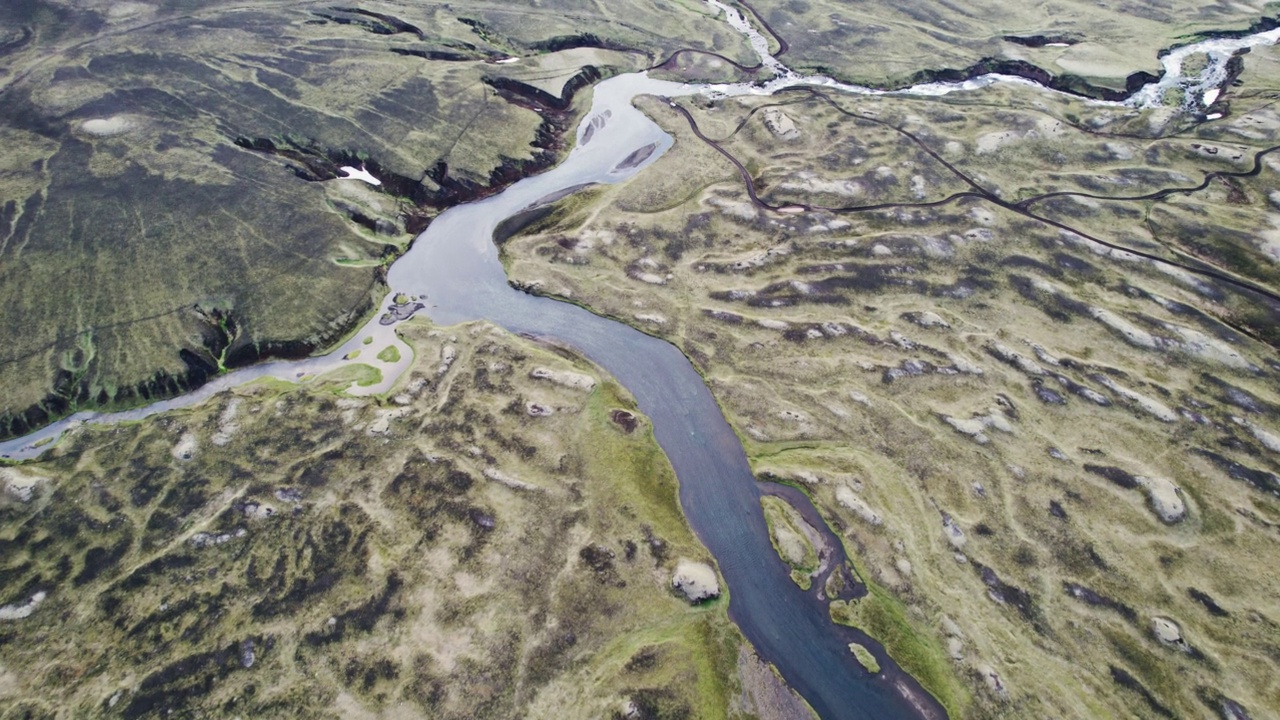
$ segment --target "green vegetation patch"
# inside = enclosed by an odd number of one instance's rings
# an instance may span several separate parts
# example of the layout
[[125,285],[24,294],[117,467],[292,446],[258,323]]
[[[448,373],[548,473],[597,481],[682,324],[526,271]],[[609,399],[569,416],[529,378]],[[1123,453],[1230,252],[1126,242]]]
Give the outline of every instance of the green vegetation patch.
[[[722,602],[692,606],[672,592],[669,581],[678,557],[708,559],[680,514],[674,473],[650,434],[615,431],[608,414],[630,400],[589,366],[483,324],[456,331],[457,359],[443,378],[424,366],[391,414],[375,400],[334,397],[313,384],[257,383],[218,395],[201,405],[114,427],[88,426],[63,440],[42,460],[0,470],[0,608],[0,663],[8,672],[0,693],[0,716],[72,714],[138,719],[160,715],[339,718],[361,713],[395,713],[455,720],[478,717],[609,718],[630,703],[655,717],[729,718],[741,687],[735,668],[743,643]],[[589,372],[599,380],[591,394],[531,379],[535,366]],[[402,330],[420,357],[438,357],[445,340],[428,325],[415,321]],[[524,398],[535,397],[558,408],[552,416],[525,413]]]
[[936,639],[916,630],[906,614],[906,606],[883,588],[869,583],[867,596],[854,601],[834,601],[830,603],[830,615],[833,622],[859,629],[882,643],[889,655],[908,673],[941,702],[951,716],[962,717],[972,701],[970,691],[951,668],[944,650]]
[[818,567],[818,558],[816,550],[808,535],[812,530],[795,509],[784,499],[773,496],[763,496],[760,500],[768,526],[773,547],[781,560],[791,568],[791,577],[802,589],[807,590],[811,587],[812,579],[811,575]]
[[328,372],[315,378],[314,383],[316,387],[334,390],[340,392],[354,385],[361,387],[373,386],[381,382],[383,376],[379,369],[365,363],[352,363]]
[[870,673],[874,675],[879,673],[881,669],[878,661],[870,651],[863,645],[856,643],[849,643],[849,649],[861,665]]

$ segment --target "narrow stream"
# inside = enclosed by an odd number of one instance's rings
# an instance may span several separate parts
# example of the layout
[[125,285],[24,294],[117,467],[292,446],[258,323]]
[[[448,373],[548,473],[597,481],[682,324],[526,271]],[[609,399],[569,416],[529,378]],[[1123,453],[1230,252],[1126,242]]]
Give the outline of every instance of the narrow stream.
[[[830,623],[825,602],[817,598],[821,583],[804,593],[794,584],[772,548],[759,503],[762,488],[754,479],[741,445],[703,381],[684,355],[673,345],[570,304],[526,294],[509,286],[492,239],[496,226],[504,219],[588,184],[621,182],[643,170],[671,146],[672,138],[630,104],[636,96],[766,95],[791,86],[816,85],[852,93],[880,95],[881,91],[842,84],[825,77],[800,77],[768,54],[768,43],[741,14],[715,0],[707,0],[749,39],[775,77],[762,85],[684,85],[627,73],[596,85],[591,108],[578,131],[577,145],[561,165],[543,174],[522,180],[498,195],[443,212],[389,270],[387,308],[398,294],[410,295],[435,323],[443,325],[486,319],[511,331],[545,337],[572,345],[611,374],[634,395],[680,479],[680,502],[692,527],[714,556],[731,593],[729,614],[751,643],[825,719],[945,717],[942,708],[863,634]],[[346,343],[327,355],[304,360],[272,362],[232,372],[185,396],[116,414],[79,413],[23,438],[0,443],[0,457],[17,461],[37,457],[68,429],[87,423],[118,423],[197,403],[221,391],[265,376],[296,381],[355,362],[376,366],[384,373],[381,384],[351,390],[355,394],[386,393],[412,362],[412,350],[395,336],[394,326],[374,318]],[[1129,101],[1136,107],[1158,101],[1159,93],[1175,85],[1207,92],[1208,77],[1181,78],[1179,62],[1167,61],[1173,73]],[[1019,78],[984,76],[961,83],[936,83],[897,91],[902,94],[935,95],[978,88],[998,82],[1035,83]],[[1215,72],[1234,49],[1275,42],[1280,33],[1272,32],[1235,40],[1210,40],[1213,62],[1205,73]],[[844,553],[802,493],[769,487],[771,494],[783,494],[835,544],[838,563]],[[872,678],[859,666],[846,645],[856,641],[872,649],[885,671]],[[388,345],[397,345],[402,359],[391,364],[368,357],[346,359],[356,349],[370,356]],[[653,146],[647,157],[635,150]],[[1179,49],[1179,60],[1192,52]]]

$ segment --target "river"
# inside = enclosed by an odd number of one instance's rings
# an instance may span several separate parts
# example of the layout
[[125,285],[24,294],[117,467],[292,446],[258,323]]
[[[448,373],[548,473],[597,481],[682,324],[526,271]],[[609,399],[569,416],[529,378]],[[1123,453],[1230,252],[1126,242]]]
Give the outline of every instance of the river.
[[[763,84],[698,85],[664,82],[638,72],[614,77],[595,86],[591,107],[577,132],[577,144],[562,164],[545,173],[525,179],[482,201],[449,209],[438,217],[389,270],[387,308],[403,293],[423,303],[422,311],[440,326],[485,319],[509,330],[570,344],[607,371],[632,393],[679,477],[681,505],[694,531],[714,556],[730,593],[729,614],[750,642],[821,715],[827,719],[944,717],[941,707],[886,657],[882,648],[857,631],[832,624],[817,589],[801,592],[774,553],[759,503],[762,488],[754,478],[741,445],[700,375],[674,345],[573,305],[520,292],[509,285],[492,238],[500,221],[574,189],[594,183],[618,183],[642,172],[670,147],[673,139],[630,104],[636,96],[767,95],[790,86],[815,85],[852,93],[881,95],[882,91],[842,84],[828,78],[798,76],[768,54],[768,42],[745,17],[715,0],[706,0],[749,39],[774,77]],[[228,388],[266,376],[295,381],[354,362],[372,364],[384,373],[380,384],[350,390],[356,395],[388,392],[412,362],[413,351],[395,336],[394,327],[373,319],[340,347],[326,355],[299,361],[270,362],[226,374],[188,395],[118,414],[79,413],[23,438],[0,443],[0,456],[14,460],[35,458],[68,429],[84,423],[120,422],[194,404]],[[976,89],[999,82],[1035,83],[1020,78],[982,76],[960,83],[935,83],[896,91],[903,94],[934,95]],[[1212,60],[1206,73],[1216,73],[1232,49],[1276,41],[1279,31],[1239,39],[1207,41]],[[1191,78],[1167,76],[1129,101],[1137,107],[1157,102],[1164,89],[1179,85],[1207,93],[1204,74]],[[854,640],[872,648],[885,671],[874,678],[861,669],[846,645]],[[389,363],[369,358],[345,359],[356,349],[379,349],[389,344],[401,349],[399,361]],[[802,494],[787,495],[810,519],[818,516]],[[637,150],[652,145],[654,150],[641,162],[623,162]],[[1181,48],[1166,66],[1176,72],[1190,51]]]

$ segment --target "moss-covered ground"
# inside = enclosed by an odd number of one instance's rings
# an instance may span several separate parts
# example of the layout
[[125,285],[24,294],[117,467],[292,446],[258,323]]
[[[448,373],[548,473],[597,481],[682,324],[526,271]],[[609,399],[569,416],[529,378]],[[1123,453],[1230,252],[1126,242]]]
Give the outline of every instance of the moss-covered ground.
[[[686,120],[659,101],[640,105],[677,138],[675,147],[637,179],[504,244],[505,262],[515,282],[576,301],[676,342],[706,376],[759,476],[801,486],[841,537],[870,594],[832,609],[834,617],[866,630],[959,717],[1223,715],[1238,706],[1257,716],[1280,704],[1274,637],[1276,582],[1263,569],[1279,559],[1273,538],[1280,515],[1280,397],[1276,391],[1276,194],[1280,116],[1274,110],[1276,50],[1260,48],[1245,56],[1239,82],[1223,93],[1231,113],[1222,119],[1102,106],[1012,85],[938,98],[824,98],[802,90],[766,98],[679,101],[703,131],[746,167],[762,202],[815,208],[788,215],[752,205],[736,168],[691,133]],[[785,114],[798,133],[782,135],[772,112]],[[1156,630],[1176,626],[1173,642]]]
[[[366,317],[385,293],[384,269],[440,209],[493,191],[557,161],[569,146],[592,79],[647,67],[685,44],[749,59],[747,43],[699,3],[627,0],[604,7],[588,2],[367,2],[349,6],[310,2],[101,3],[84,0],[33,0],[0,6],[0,305],[0,436],[14,437],[78,409],[125,407],[180,393],[219,371],[267,356],[302,356],[334,344]],[[381,185],[345,178],[344,166],[366,169]]]
[[[743,640],[728,619],[724,599],[692,607],[670,587],[677,559],[710,560],[682,519],[673,472],[644,421],[629,432],[611,419],[613,409],[635,410],[628,395],[584,362],[481,324],[439,329],[415,320],[401,327],[420,360],[390,398],[355,399],[336,392],[348,382],[258,383],[216,396],[204,404],[132,424],[78,429],[37,462],[1,468],[0,543],[0,715],[30,717],[346,717],[767,718],[742,693],[790,694],[770,673],[742,675]],[[586,372],[598,381],[588,392],[530,377],[535,367]],[[438,357],[456,357],[442,372]]]

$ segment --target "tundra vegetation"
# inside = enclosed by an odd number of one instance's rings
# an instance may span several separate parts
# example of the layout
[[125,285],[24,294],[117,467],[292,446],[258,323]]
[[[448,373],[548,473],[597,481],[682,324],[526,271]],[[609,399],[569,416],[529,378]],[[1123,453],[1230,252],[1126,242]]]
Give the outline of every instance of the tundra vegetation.
[[[746,447],[758,478],[801,487],[842,540],[869,590],[863,599],[832,601],[832,620],[864,628],[959,717],[1264,716],[1280,704],[1277,577],[1265,570],[1280,561],[1280,404],[1276,283],[1280,114],[1275,108],[1277,50],[1249,52],[1219,101],[1226,117],[1104,106],[1027,87],[1005,86],[943,97],[852,97],[797,89],[768,97],[678,100],[685,115],[662,102],[642,100],[640,106],[677,139],[655,167],[625,185],[602,188],[590,208],[571,206],[506,241],[502,251],[513,281],[536,292],[565,297],[677,343],[703,373]],[[806,563],[784,508],[765,505],[781,562]],[[761,203],[746,193],[744,173]]]
[[1097,97],[1124,90],[1160,74],[1159,52],[1205,33],[1259,29],[1262,20],[1280,15],[1280,4],[1271,1],[1231,4],[1176,0],[1162,3],[1126,2],[1100,4],[1084,0],[1008,2],[987,0],[962,4],[917,0],[889,3],[851,3],[838,0],[750,0],[754,18],[765,21],[775,34],[770,48],[794,70],[804,73],[821,72],[848,82],[891,88],[938,79],[956,79],[971,71],[1036,72],[1042,78]]
[[[0,714],[6,717],[437,717],[621,717],[780,718],[777,708],[805,707],[751,651],[728,619],[723,597],[692,604],[671,586],[677,565],[712,562],[683,521],[670,466],[626,392],[570,353],[518,339],[485,323],[443,329],[414,320],[401,330],[417,351],[416,365],[394,396],[381,401],[343,396],[340,383],[258,383],[219,395],[202,405],[128,425],[82,428],[58,444],[44,460],[0,469],[4,495],[0,502]],[[569,375],[590,381],[574,385],[555,380]],[[613,419],[622,411],[633,421],[626,427]]]
[[[775,547],[799,585],[828,598],[831,621],[865,629],[957,717],[1262,716],[1280,704],[1280,580],[1274,574],[1280,513],[1277,262],[1280,258],[1279,54],[1262,47],[1231,63],[1231,81],[1208,107],[1133,111],[1012,85],[934,98],[844,96],[797,88],[771,97],[638,102],[677,139],[674,148],[631,182],[569,197],[502,246],[513,283],[579,303],[677,343],[709,381],[761,479],[800,487],[845,546],[863,597],[832,592],[844,574],[814,584],[818,531],[780,496],[763,500]],[[377,369],[358,365],[301,386],[261,382],[136,424],[78,429],[39,461],[0,469],[0,716],[796,717],[808,712],[728,622],[713,566],[681,518],[673,474],[625,392],[572,354],[478,324],[438,329],[416,320],[403,325],[417,364],[390,397],[356,400],[340,389],[377,381]],[[179,393],[232,366],[323,349],[350,332],[385,293],[383,270],[442,208],[491,193],[562,158],[594,80],[654,65],[684,80],[759,77],[748,43],[692,0],[323,3],[24,0],[0,5],[0,436],[16,436],[80,408],[130,406]],[[750,15],[768,23],[775,52],[795,68],[883,87],[1013,69],[1095,97],[1115,94],[1157,70],[1156,51],[1205,31],[1242,30],[1277,11],[1276,3],[958,4],[754,0]],[[867,647],[849,649],[873,673],[879,662]]]
[[[751,48],[699,2],[612,1],[607,9],[586,2],[330,3],[229,2],[174,3],[25,0],[0,6],[0,306],[0,437],[14,437],[78,409],[131,406],[180,393],[224,369],[269,356],[299,356],[332,345],[362,321],[385,292],[383,270],[440,209],[494,191],[561,158],[594,80],[658,63],[681,46],[713,50],[748,63]],[[366,172],[381,185],[351,178],[343,167]]]

